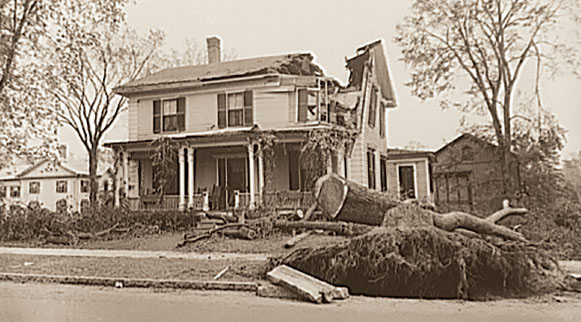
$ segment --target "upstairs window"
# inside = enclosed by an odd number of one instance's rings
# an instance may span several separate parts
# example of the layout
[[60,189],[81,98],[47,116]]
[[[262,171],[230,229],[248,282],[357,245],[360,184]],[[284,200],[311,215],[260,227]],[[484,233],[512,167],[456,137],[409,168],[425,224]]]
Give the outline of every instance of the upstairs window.
[[373,85],[371,92],[369,108],[368,125],[372,128],[376,127],[375,126],[376,120],[377,98],[377,88]]
[[67,181],[63,180],[58,180],[60,181],[56,181],[56,192],[59,193],[67,193]]
[[8,189],[4,186],[0,186],[0,199],[2,198],[6,198],[7,190]]
[[179,98],[166,100],[153,100],[153,133],[172,132],[185,131],[185,100],[184,96]]
[[386,123],[385,118],[385,107],[383,103],[381,105],[380,103],[379,114],[379,134],[381,138],[385,137],[385,127]]
[[15,198],[19,198],[20,196],[20,186],[11,186],[10,189],[10,197]]
[[29,183],[29,193],[32,194],[39,194],[40,192],[40,182],[38,181],[34,181]]
[[317,107],[319,103],[319,94],[318,90],[300,89],[298,91],[298,122],[314,121],[318,119],[317,112]]
[[253,91],[243,91],[245,92],[223,93],[217,95],[218,111],[218,128],[244,126],[252,126],[254,122],[253,119]]

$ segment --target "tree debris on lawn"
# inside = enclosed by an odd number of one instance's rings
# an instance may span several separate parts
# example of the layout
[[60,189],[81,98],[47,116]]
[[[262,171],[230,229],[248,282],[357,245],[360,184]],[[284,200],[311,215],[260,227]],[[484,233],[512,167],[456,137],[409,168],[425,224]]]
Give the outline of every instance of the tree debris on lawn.
[[230,268],[229,264],[228,266],[227,266],[213,277],[213,280],[216,280],[223,276]]
[[332,284],[347,286],[353,294],[405,297],[483,299],[499,296],[518,297],[554,291],[558,289],[567,289],[565,277],[553,255],[542,247],[542,243],[531,243],[519,233],[496,223],[507,216],[527,214],[527,209],[506,207],[484,219],[470,214],[459,212],[440,214],[409,203],[399,201],[333,174],[320,177],[315,186],[315,198],[319,208],[332,219],[345,222],[318,222],[274,223],[279,227],[296,228],[301,224],[319,229],[331,228],[341,232],[348,227],[357,227],[357,236],[346,242],[328,247],[299,249],[283,259],[282,263]]
[[284,246],[286,248],[290,248],[294,247],[297,243],[311,235],[314,232],[310,230],[309,230],[295,236],[286,242]]
[[280,265],[267,273],[267,278],[272,284],[279,285],[295,293],[304,299],[316,303],[330,303],[335,299],[347,299],[349,295],[348,289],[341,287],[336,287],[325,282],[303,273],[285,265]]

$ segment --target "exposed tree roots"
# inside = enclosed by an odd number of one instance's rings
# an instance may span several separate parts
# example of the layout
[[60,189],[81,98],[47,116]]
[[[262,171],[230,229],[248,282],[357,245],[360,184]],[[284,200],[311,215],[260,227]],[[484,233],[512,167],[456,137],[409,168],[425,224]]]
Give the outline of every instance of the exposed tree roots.
[[316,249],[303,248],[298,250],[283,260],[285,264],[317,277],[335,285],[347,286],[352,294],[379,296],[431,298],[459,298],[477,300],[487,299],[495,297],[519,297],[553,291],[560,287],[564,277],[555,260],[546,252],[532,245],[519,242],[495,246],[481,239],[469,238],[460,234],[448,232],[428,225],[421,227],[389,228],[383,227],[340,244]]

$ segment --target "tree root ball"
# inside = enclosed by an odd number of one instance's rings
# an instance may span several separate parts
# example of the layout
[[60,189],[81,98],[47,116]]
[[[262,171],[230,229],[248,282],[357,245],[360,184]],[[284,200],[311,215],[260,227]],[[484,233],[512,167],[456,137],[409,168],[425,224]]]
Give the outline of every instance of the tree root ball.
[[518,297],[549,292],[557,289],[564,277],[555,260],[546,251],[518,242],[509,243],[502,246],[495,246],[483,240],[468,238],[456,233],[451,233],[430,226],[409,228],[377,228],[371,232],[340,244],[315,249],[303,248],[284,259],[285,264],[335,285],[349,287],[351,294],[376,296],[427,298],[459,298],[475,300],[483,300],[499,297]]

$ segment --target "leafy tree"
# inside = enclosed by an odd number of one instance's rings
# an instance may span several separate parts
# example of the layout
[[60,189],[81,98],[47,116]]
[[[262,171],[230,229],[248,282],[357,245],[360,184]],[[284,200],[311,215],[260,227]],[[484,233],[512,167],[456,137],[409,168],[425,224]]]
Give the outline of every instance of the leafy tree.
[[96,179],[99,147],[106,132],[111,128],[126,105],[126,98],[117,95],[113,92],[114,88],[148,73],[155,68],[156,56],[164,38],[163,32],[151,31],[144,37],[127,28],[124,21],[124,7],[127,1],[123,0],[99,1],[95,0],[78,3],[71,1],[55,27],[55,35],[50,44],[52,50],[49,59],[53,64],[46,72],[46,77],[52,85],[51,93],[61,106],[56,112],[60,121],[72,127],[82,142],[89,156],[90,200],[92,204],[97,200],[98,183]]
[[[455,106],[464,111],[475,111],[490,116],[495,140],[502,149],[503,179],[503,189],[505,193],[511,192],[515,185],[510,175],[511,153],[514,132],[512,122],[515,116],[513,109],[514,94],[528,62],[534,63],[535,75],[535,93],[538,99],[536,104],[541,105],[540,92],[541,71],[546,70],[557,72],[565,65],[578,67],[579,62],[574,43],[579,38],[569,39],[562,37],[565,22],[579,24],[579,17],[573,17],[578,1],[561,0],[557,1],[530,0],[414,0],[412,12],[398,28],[398,35],[394,41],[402,47],[403,59],[411,68],[411,80],[408,84],[413,94],[424,100],[442,93],[449,94],[442,102],[442,107]],[[463,91],[461,99],[456,95]]]
[[16,156],[32,159],[44,156],[51,156],[50,152],[55,150],[56,144],[54,137],[55,119],[51,111],[52,101],[47,94],[47,86],[42,80],[42,75],[38,72],[44,68],[44,64],[41,60],[43,48],[42,39],[46,38],[47,25],[53,16],[58,16],[59,11],[55,9],[56,3],[51,0],[0,0],[0,125],[0,168],[7,166]]

